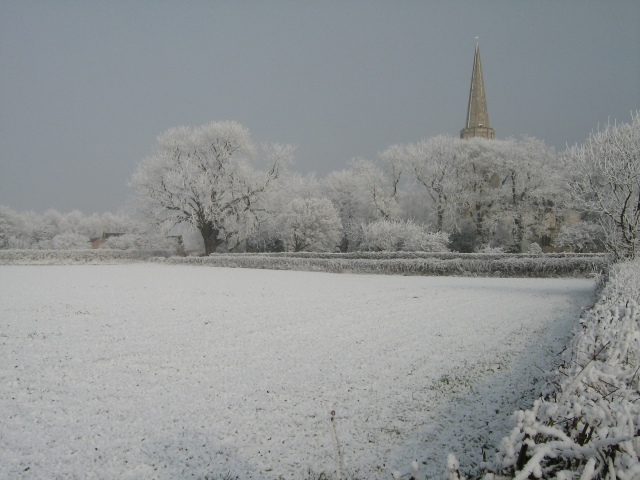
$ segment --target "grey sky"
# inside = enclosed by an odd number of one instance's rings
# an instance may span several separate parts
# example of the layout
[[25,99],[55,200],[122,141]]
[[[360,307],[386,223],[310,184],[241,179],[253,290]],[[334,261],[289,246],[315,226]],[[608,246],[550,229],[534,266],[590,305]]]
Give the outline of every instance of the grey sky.
[[277,141],[297,145],[295,170],[304,173],[315,171],[319,177],[340,169],[353,157],[374,158],[390,144],[411,142],[441,134],[457,136],[464,125],[475,38],[479,38],[490,119],[498,138],[530,134],[559,149],[585,139],[592,130],[609,119],[628,122],[631,112],[640,109],[640,3],[636,1],[364,1],[194,1],[146,0],[130,1],[0,1],[0,204],[19,210],[81,210],[87,213],[119,210],[130,194],[126,184],[140,159],[152,153],[156,137],[171,126],[197,126],[213,120],[236,120],[249,128],[256,143]]

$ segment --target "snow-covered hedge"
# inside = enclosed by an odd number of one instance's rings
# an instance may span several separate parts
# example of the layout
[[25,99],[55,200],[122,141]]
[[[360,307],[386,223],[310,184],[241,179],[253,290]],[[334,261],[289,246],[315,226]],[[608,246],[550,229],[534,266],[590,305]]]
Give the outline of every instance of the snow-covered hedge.
[[587,276],[595,273],[606,272],[609,261],[607,255],[558,255],[462,254],[456,253],[432,254],[421,252],[404,253],[398,252],[359,252],[343,254],[216,254],[206,257],[172,257],[165,261],[170,263],[204,265],[220,267],[293,270],[307,270],[337,273],[356,273],[414,275],[473,275],[515,277]]
[[0,250],[0,264],[8,265],[15,264],[64,264],[87,263],[120,263],[128,261],[144,261],[153,258],[170,256],[171,252],[167,251],[149,250],[119,250],[97,249],[83,249],[81,250]]
[[61,264],[84,263],[114,263],[132,261],[157,261],[179,264],[205,265],[217,267],[322,271],[334,273],[390,274],[399,275],[472,275],[514,277],[532,277],[587,276],[608,271],[609,259],[608,255],[570,254],[533,255],[529,254],[463,254],[452,252],[377,252],[327,253],[300,252],[257,254],[216,254],[206,257],[185,257],[173,256],[175,252],[168,250],[140,250],[89,249],[85,250],[0,250],[0,264]]
[[523,480],[531,478],[575,480],[614,479],[627,480],[640,479],[640,261],[612,266],[609,281],[601,293],[598,303],[582,316],[582,327],[565,356],[565,362],[551,378],[553,390],[534,403],[532,410],[519,411],[514,414],[516,426],[508,437],[504,438],[492,466],[487,466],[486,480],[504,478]]
[[418,258],[439,259],[459,259],[494,260],[510,258],[570,258],[574,259],[597,258],[607,259],[609,255],[600,253],[571,253],[567,252],[542,254],[526,253],[516,254],[501,252],[478,253],[440,252],[410,251],[412,252],[386,252],[356,251],[345,253],[307,252],[282,252],[260,253],[261,256],[274,257],[311,258],[315,258],[334,259],[338,258],[347,259],[375,259],[379,260],[388,259],[414,259]]

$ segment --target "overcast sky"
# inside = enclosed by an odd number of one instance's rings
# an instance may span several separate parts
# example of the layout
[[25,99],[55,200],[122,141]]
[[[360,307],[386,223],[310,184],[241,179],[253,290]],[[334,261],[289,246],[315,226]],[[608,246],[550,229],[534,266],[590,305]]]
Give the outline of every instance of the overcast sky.
[[640,109],[640,3],[636,1],[349,1],[177,1],[165,0],[63,1],[0,0],[0,203],[19,211],[56,209],[63,212],[79,209],[85,213],[117,211],[131,195],[127,183],[138,162],[153,151],[157,136],[169,128],[181,125],[198,126],[214,120],[236,120],[248,128],[255,143],[280,142],[297,145],[295,171],[322,176],[345,167],[348,160],[355,157],[373,158],[391,144],[413,142],[443,133],[456,137],[464,126],[476,35],[479,40],[491,124],[499,138],[529,134],[560,150],[583,139],[606,120],[629,121],[631,112]]

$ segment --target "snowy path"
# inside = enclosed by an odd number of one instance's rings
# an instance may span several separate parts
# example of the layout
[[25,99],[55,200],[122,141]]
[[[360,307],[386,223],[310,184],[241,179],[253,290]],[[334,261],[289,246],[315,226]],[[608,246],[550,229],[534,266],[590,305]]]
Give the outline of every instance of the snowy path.
[[0,266],[0,478],[220,478],[229,472],[235,477],[301,479],[306,471],[334,473],[336,466],[328,410],[334,404],[346,471],[362,478],[390,478],[391,470],[406,470],[417,457],[428,474],[440,474],[449,451],[454,451],[464,467],[480,460],[482,444],[495,445],[509,430],[508,416],[518,406],[530,406],[536,376],[556,360],[583,307],[592,303],[593,282],[576,279],[511,279],[369,276],[139,264],[123,265],[35,266]]

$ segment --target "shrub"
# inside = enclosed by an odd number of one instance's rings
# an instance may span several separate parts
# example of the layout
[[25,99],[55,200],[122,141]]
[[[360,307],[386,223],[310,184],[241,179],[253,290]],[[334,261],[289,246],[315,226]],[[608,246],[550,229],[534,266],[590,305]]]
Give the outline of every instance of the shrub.
[[538,243],[534,242],[530,244],[527,250],[527,253],[534,254],[541,254],[543,253],[542,249],[539,245]]
[[176,239],[160,234],[125,234],[121,235],[115,235],[108,238],[101,248],[116,250],[159,250],[166,249],[168,250],[175,249],[177,245]]
[[505,253],[505,252],[504,248],[500,246],[496,247],[493,247],[489,244],[482,244],[475,248],[475,252],[478,253]]
[[282,228],[283,239],[287,249],[295,252],[308,250],[313,251],[334,251],[339,245],[342,234],[342,224],[338,212],[330,201],[325,198],[317,199],[311,198],[309,199],[294,199],[289,206],[289,210],[284,217]]
[[75,233],[69,232],[59,234],[53,237],[51,242],[54,249],[59,250],[74,250],[89,249],[90,247],[89,238],[85,236]]
[[603,225],[591,222],[581,222],[571,226],[563,225],[554,240],[554,245],[559,248],[568,248],[576,252],[604,250],[605,246],[605,233]]
[[417,224],[409,220],[405,221],[378,220],[367,224],[362,224],[357,242],[360,251],[412,251],[435,252],[444,252],[448,251],[447,245],[449,241],[448,234],[441,232],[429,232],[426,226]]

